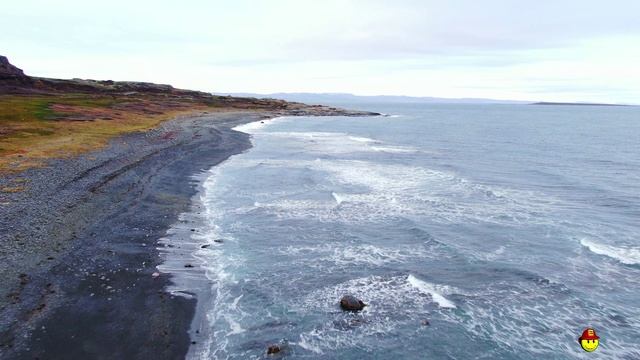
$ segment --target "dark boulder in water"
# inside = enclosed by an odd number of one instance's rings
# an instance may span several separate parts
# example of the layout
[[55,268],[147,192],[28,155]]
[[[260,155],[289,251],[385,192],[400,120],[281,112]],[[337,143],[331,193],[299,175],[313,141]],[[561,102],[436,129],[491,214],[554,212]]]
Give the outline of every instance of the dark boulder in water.
[[362,300],[356,298],[356,297],[349,295],[344,295],[340,301],[340,306],[343,310],[348,311],[359,311],[363,309],[366,305]]
[[280,346],[273,344],[275,345],[270,345],[267,350],[267,354],[275,354],[280,352],[281,350]]

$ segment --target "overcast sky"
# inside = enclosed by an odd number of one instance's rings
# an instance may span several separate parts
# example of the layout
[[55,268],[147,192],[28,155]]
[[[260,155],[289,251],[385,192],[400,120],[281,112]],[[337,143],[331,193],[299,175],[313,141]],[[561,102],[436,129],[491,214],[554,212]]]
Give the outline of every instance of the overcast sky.
[[52,77],[150,81],[171,84],[179,87],[219,92],[345,92],[367,95],[383,94],[449,97],[475,97],[530,100],[640,103],[640,1],[636,0],[510,0],[388,0],[339,0],[203,1],[193,0],[171,1],[92,1],[88,0],[56,1],[21,0],[2,3],[0,7],[0,52],[30,75]]

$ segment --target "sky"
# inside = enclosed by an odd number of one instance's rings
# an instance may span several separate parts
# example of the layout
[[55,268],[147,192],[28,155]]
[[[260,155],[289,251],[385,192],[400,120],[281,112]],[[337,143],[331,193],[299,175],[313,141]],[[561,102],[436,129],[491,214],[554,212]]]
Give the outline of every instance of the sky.
[[338,92],[362,95],[399,95],[459,98],[466,97],[522,100],[606,102],[640,104],[640,1],[636,0],[481,0],[360,0],[268,0],[96,1],[86,0],[52,1],[23,0],[3,3],[0,7],[0,54],[32,76],[146,81],[171,84],[177,87],[213,92]]

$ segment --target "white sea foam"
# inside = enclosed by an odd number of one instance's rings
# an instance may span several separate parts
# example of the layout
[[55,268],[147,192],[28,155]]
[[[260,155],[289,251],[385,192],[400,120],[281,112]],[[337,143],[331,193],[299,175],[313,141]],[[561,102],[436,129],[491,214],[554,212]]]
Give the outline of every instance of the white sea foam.
[[368,305],[358,315],[359,322],[346,335],[344,330],[336,326],[334,322],[323,324],[299,335],[298,345],[315,352],[334,351],[341,348],[356,346],[372,346],[370,341],[364,340],[379,336],[385,336],[410,323],[417,323],[423,314],[434,311],[441,313],[449,312],[450,308],[445,306],[454,304],[440,293],[445,292],[457,292],[451,287],[431,285],[439,291],[425,291],[424,286],[420,289],[411,284],[408,276],[393,276],[389,277],[375,276],[353,279],[340,284],[319,289],[306,295],[301,302],[291,305],[295,307],[302,307],[298,311],[306,312],[323,313],[327,316],[335,318],[338,323],[344,321],[348,327],[350,318],[336,317],[336,303],[345,294],[351,294],[362,299]]
[[[292,245],[277,249],[278,252],[285,255],[293,256],[294,265],[303,267],[305,266],[322,269],[334,269],[342,267],[348,268],[354,266],[374,266],[379,267],[387,264],[421,260],[442,256],[438,250],[425,247],[422,243],[410,246],[402,246],[386,247],[367,244],[356,245],[342,244],[338,246],[335,244],[324,243],[313,246],[296,246]],[[308,256],[312,257],[314,261],[308,261]]]
[[412,147],[387,144],[377,140],[369,138],[350,135],[346,133],[336,132],[265,132],[260,134],[271,138],[294,139],[300,143],[296,144],[289,144],[293,146],[303,146],[306,153],[331,154],[344,154],[364,152],[412,153],[419,153],[418,149]]
[[455,304],[446,298],[440,293],[435,285],[419,279],[412,275],[409,275],[407,281],[413,286],[422,292],[430,294],[435,302],[442,308],[456,308]]
[[581,239],[580,241],[581,245],[587,248],[592,252],[596,254],[606,256],[628,265],[635,265],[640,264],[640,248],[630,247],[621,247],[623,246],[616,247],[609,245],[601,244],[588,239]]
[[371,146],[371,149],[375,151],[381,152],[394,153],[414,153],[418,152],[418,150],[414,148],[409,147],[393,146]]
[[[526,281],[520,283],[495,281],[476,294],[465,294],[461,312],[443,312],[444,317],[466,328],[468,332],[491,341],[508,351],[515,348],[520,348],[532,353],[537,354],[537,358],[549,358],[550,354],[557,354],[560,349],[566,354],[574,354],[563,358],[577,359],[581,357],[581,349],[569,346],[565,347],[566,342],[566,330],[585,325],[576,323],[576,319],[583,319],[587,313],[589,318],[605,322],[616,314],[628,313],[628,309],[619,308],[615,302],[610,302],[605,306],[568,296],[569,290],[553,285],[542,286],[538,283]],[[626,350],[632,345],[621,340],[619,346],[609,348],[613,353],[611,358],[633,358],[618,355],[630,353]],[[612,329],[616,326],[611,323],[608,327]]]
[[[161,271],[181,274],[177,284],[172,286],[170,290],[198,292],[203,291],[211,291],[211,298],[205,296],[197,302],[203,307],[201,315],[207,322],[196,325],[203,331],[197,345],[190,348],[187,359],[219,359],[228,357],[228,348],[233,338],[247,332],[241,325],[248,315],[243,309],[242,304],[243,295],[230,290],[237,282],[236,275],[238,267],[243,267],[246,260],[237,252],[232,250],[237,242],[235,238],[221,229],[218,224],[224,213],[215,194],[221,187],[218,181],[220,173],[228,165],[225,163],[208,171],[199,193],[195,198],[191,211],[180,215],[178,223],[168,230],[166,238],[160,241],[176,245],[168,250],[178,253],[180,262],[177,266],[169,267],[171,262],[158,266]],[[201,282],[191,282],[184,276],[202,277],[203,273],[208,281],[204,286]],[[205,289],[180,289],[182,283],[193,286],[203,286]],[[196,266],[192,269],[185,269],[183,265],[187,261]],[[212,240],[224,238],[224,246]],[[190,231],[195,227],[198,231]],[[209,246],[202,248],[204,244]]]
[[339,205],[344,201],[344,199],[343,197],[339,195],[334,192],[331,192],[332,196],[335,200],[338,206]]
[[288,119],[285,117],[277,117],[270,119],[266,119],[239,125],[233,128],[234,130],[246,133],[251,134],[257,133],[264,129],[266,126],[271,125],[277,121],[282,121]]
[[300,169],[327,174],[321,183],[314,185],[320,192],[331,188],[342,190],[333,192],[331,201],[319,199],[302,199],[284,194],[259,201],[262,209],[282,218],[315,218],[321,221],[340,221],[349,222],[378,221],[385,218],[400,216],[420,216],[439,223],[474,222],[545,224],[554,220],[542,215],[552,208],[556,200],[538,193],[493,187],[471,182],[450,172],[429,169],[424,167],[356,160],[283,160],[260,159],[243,163],[247,167],[259,166],[273,168]]
[[365,137],[353,136],[349,136],[349,139],[354,141],[366,143],[376,143],[377,141],[373,139]]
[[306,334],[302,334],[299,339],[300,340],[296,343],[292,343],[292,344],[297,345],[305,349],[317,354],[322,354],[324,353],[321,348],[317,345],[315,345],[311,336],[307,336]]

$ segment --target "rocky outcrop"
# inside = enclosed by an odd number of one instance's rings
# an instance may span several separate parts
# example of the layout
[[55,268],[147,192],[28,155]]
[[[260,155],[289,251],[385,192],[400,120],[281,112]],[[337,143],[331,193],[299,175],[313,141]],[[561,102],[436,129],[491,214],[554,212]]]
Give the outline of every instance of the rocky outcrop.
[[0,55],[0,94],[48,94],[71,93],[108,94],[127,96],[146,95],[144,94],[176,97],[187,100],[207,100],[211,99],[211,94],[205,92],[177,89],[169,85],[144,82],[80,79],[54,79],[28,76],[19,68],[11,64],[6,56]]
[[349,295],[344,295],[340,301],[340,306],[343,310],[348,311],[359,311],[363,309],[366,305],[363,301],[353,296]]
[[267,350],[267,355],[276,354],[282,351],[279,345],[273,344],[275,345],[270,345]]
[[27,77],[22,70],[16,67],[9,62],[7,57],[0,55],[0,79],[7,78],[22,78]]
[[34,84],[29,76],[25,75],[23,71],[10,63],[7,58],[7,57],[0,55],[0,94],[7,93],[15,93],[13,92],[21,93],[20,88],[30,87]]

